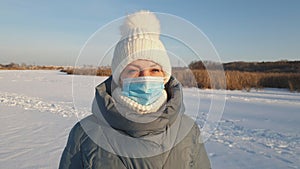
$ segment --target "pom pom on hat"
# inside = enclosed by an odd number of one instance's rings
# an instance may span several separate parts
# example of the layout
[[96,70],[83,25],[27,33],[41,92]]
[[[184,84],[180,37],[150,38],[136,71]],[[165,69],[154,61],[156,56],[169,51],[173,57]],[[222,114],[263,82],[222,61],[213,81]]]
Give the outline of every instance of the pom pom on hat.
[[122,37],[127,37],[131,35],[132,35],[133,32],[132,31],[136,29],[140,29],[145,32],[150,33],[153,38],[159,39],[160,29],[160,23],[159,21],[154,14],[148,11],[146,11],[142,10],[142,11],[135,13],[131,15],[127,16],[126,21],[120,26],[120,30]]
[[148,11],[142,11],[126,16],[124,23],[120,27],[120,31],[122,36],[115,48],[114,52],[111,66],[112,66],[113,79],[116,84],[119,84],[119,79],[120,75],[125,67],[132,62],[139,59],[148,60],[152,61],[160,65],[165,74],[165,81],[169,80],[171,72],[171,66],[168,54],[163,44],[160,39],[160,23],[156,16],[152,13]]

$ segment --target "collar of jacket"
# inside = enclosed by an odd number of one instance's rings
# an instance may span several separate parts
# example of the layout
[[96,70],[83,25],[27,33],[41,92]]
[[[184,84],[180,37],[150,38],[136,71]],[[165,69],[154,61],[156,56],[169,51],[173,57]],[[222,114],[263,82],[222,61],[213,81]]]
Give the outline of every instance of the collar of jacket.
[[95,101],[97,101],[92,104],[96,104],[101,112],[92,110],[92,112],[97,118],[100,122],[104,120],[113,128],[120,131],[124,132],[129,135],[133,137],[139,137],[158,134],[164,132],[169,126],[173,124],[179,114],[180,113],[184,114],[184,109],[182,93],[181,86],[179,82],[172,76],[165,86],[168,96],[167,103],[159,109],[160,116],[154,120],[148,123],[139,123],[129,120],[121,115],[117,110],[114,104],[114,101],[111,95],[112,90],[116,89],[116,85],[113,81],[111,76],[108,79],[96,87],[95,97]]

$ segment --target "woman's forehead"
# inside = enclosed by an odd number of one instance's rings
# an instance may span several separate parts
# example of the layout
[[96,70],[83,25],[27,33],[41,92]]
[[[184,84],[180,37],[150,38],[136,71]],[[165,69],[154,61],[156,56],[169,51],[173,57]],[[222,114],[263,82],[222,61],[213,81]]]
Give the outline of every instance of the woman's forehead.
[[134,67],[141,68],[156,67],[160,67],[160,65],[152,61],[148,60],[140,60],[142,59],[134,61],[127,65],[127,67]]

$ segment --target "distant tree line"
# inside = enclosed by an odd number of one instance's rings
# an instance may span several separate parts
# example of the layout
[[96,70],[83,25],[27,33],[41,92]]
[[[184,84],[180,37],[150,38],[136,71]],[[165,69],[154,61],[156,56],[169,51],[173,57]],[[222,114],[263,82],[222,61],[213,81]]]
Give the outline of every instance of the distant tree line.
[[[220,64],[215,62],[209,61],[197,61],[189,63],[189,70],[191,70],[195,80],[194,80],[198,87],[203,88],[223,88],[225,87],[217,84],[226,84],[226,88],[230,90],[241,89],[249,90],[252,88],[263,88],[267,87],[274,88],[287,88],[292,91],[300,91],[300,61],[286,61],[282,61],[270,62],[233,62]],[[186,79],[187,73],[182,71],[181,71],[176,73],[179,79],[185,78],[181,83],[187,83],[190,81]],[[224,69],[226,79],[226,83],[222,81],[216,72],[220,72],[220,67]],[[188,86],[191,84],[184,84]]]
[[[267,62],[256,63],[248,62],[236,62],[221,64],[210,61],[206,61],[204,62],[193,62],[187,67],[173,67],[172,74],[181,82],[183,86],[190,87],[222,89],[235,90],[246,90],[248,91],[253,88],[257,89],[266,87],[275,88],[286,88],[292,91],[300,91],[300,76],[299,69],[300,61],[289,61]],[[102,76],[111,76],[111,71],[110,67],[100,67],[84,66],[75,68],[71,67],[66,69],[60,70],[69,74],[89,75]],[[222,66],[224,66],[225,71],[224,72]],[[225,78],[222,78],[222,74],[225,76]],[[290,73],[286,70],[292,71]],[[245,68],[242,68],[244,64]]]
[[[172,73],[183,85],[188,87],[209,88],[219,89],[240,90],[249,90],[253,88],[263,88],[267,87],[274,88],[286,88],[292,91],[296,91],[300,92],[300,61],[287,61],[265,62],[233,62],[220,64],[212,61],[197,61],[189,63],[189,67],[173,67]],[[19,70],[23,70],[27,69],[32,70],[42,69],[51,70],[59,70],[68,74],[86,75],[103,76],[111,76],[111,71],[110,67],[98,67],[85,65],[80,67],[44,66],[36,66],[32,65],[9,63],[11,64],[4,65],[0,64],[0,69]],[[222,79],[222,73],[226,77]]]
[[222,65],[224,70],[227,71],[232,71],[253,72],[267,72],[280,73],[284,72],[289,73],[300,73],[300,61],[292,61],[280,60],[282,61],[268,62],[244,62],[240,61],[238,62],[234,62],[222,63],[222,64],[211,61],[194,61],[189,64],[189,68],[195,70],[193,69],[200,70],[207,70],[205,69],[213,70],[220,67],[220,65]]
[[21,64],[13,63],[14,62],[7,64],[0,64],[0,70],[58,70],[65,69],[61,66],[46,66],[32,65],[28,65],[24,63]]
[[70,67],[62,69],[61,72],[64,72],[68,74],[83,75],[101,76],[110,76],[111,74],[111,68],[109,67],[100,67],[88,66],[85,66],[81,67]]
[[[181,70],[174,70],[173,75],[185,86],[192,87],[207,88],[235,90],[245,90],[249,91],[253,88],[256,89],[269,87],[267,88],[286,88],[292,91],[296,91],[300,92],[300,73],[275,73],[253,72],[231,71],[226,71],[224,72],[216,70],[209,70],[211,71],[203,70],[194,70],[186,69],[185,71]],[[225,75],[225,79],[223,78],[222,73]]]

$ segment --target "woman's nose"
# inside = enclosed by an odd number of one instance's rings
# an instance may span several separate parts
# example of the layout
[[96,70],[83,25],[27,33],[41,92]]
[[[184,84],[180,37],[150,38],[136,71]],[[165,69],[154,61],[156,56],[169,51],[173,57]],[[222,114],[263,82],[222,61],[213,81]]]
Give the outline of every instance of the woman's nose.
[[149,76],[149,74],[150,76],[149,71],[145,70],[142,70],[141,72],[140,70],[139,77],[144,76]]

